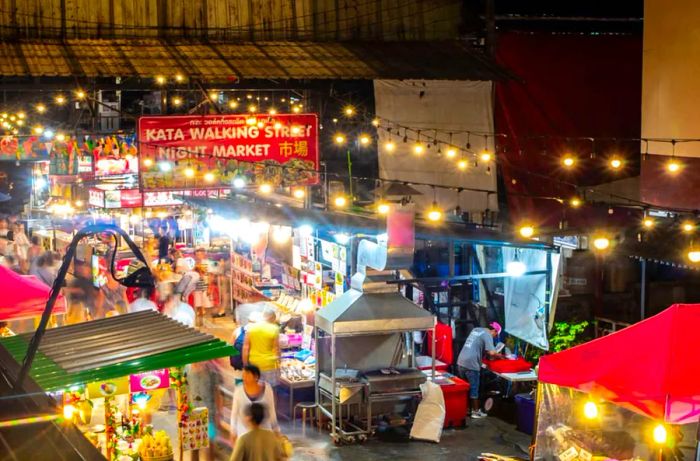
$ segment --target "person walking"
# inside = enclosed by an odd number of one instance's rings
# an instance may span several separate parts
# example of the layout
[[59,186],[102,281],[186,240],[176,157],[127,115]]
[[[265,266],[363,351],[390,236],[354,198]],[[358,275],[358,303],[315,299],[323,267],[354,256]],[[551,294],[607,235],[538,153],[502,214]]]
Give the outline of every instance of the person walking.
[[237,440],[249,431],[250,429],[246,423],[245,413],[248,407],[255,403],[263,406],[266,410],[266,417],[259,422],[258,427],[279,433],[280,431],[276,415],[274,393],[270,385],[261,381],[261,372],[256,366],[250,365],[245,365],[243,372],[243,380],[242,384],[237,385],[234,391],[230,421],[232,446],[236,446]]
[[261,370],[262,380],[273,386],[277,386],[279,378],[279,359],[280,355],[279,346],[279,336],[280,330],[279,326],[276,322],[276,314],[274,309],[267,307],[263,312],[263,321],[255,323],[249,326],[246,332],[243,350],[243,360],[244,364],[254,365]]
[[494,340],[501,332],[501,326],[496,322],[492,322],[488,328],[474,328],[470,333],[458,357],[457,363],[460,376],[468,381],[470,385],[469,394],[472,408],[471,413],[471,417],[475,419],[482,418],[487,416],[480,408],[479,396],[481,371],[484,353],[491,358],[498,358],[503,357],[495,351]]
[[281,440],[274,432],[260,426],[264,422],[266,415],[266,410],[265,406],[259,403],[253,403],[246,407],[245,412],[246,424],[250,430],[247,433],[243,434],[234,446],[230,461],[280,461],[286,458]]

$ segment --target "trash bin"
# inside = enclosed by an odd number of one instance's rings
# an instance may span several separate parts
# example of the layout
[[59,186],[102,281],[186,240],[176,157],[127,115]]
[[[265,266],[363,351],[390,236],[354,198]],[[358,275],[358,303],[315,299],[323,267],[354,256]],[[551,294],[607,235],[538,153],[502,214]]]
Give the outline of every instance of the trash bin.
[[517,394],[515,398],[517,418],[517,422],[516,426],[518,430],[527,434],[532,434],[533,430],[535,415],[535,399],[528,393],[526,394]]

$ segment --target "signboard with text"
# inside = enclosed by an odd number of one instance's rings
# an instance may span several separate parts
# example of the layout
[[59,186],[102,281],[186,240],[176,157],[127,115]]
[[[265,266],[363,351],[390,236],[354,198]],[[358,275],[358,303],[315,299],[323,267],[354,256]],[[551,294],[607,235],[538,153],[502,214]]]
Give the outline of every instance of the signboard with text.
[[139,153],[141,160],[142,183],[144,190],[192,189],[230,187],[234,178],[243,176],[250,182],[269,182],[276,185],[288,185],[311,184],[318,181],[319,154],[318,149],[318,120],[315,114],[246,115],[236,114],[220,115],[158,116],[140,117],[138,125]]
[[169,369],[160,369],[157,370],[130,375],[129,379],[130,389],[132,393],[150,391],[163,388],[168,388],[170,384],[169,375]]

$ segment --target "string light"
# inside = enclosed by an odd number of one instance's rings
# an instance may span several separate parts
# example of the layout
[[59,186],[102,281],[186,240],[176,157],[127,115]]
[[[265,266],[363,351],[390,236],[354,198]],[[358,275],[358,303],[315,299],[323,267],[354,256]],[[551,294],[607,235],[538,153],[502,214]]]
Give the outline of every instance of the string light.
[[54,100],[56,104],[61,105],[65,104],[66,100],[66,98],[62,95],[57,95]]
[[282,123],[278,121],[274,123],[274,128],[277,130],[281,129],[282,125]]
[[351,117],[355,115],[355,108],[352,106],[346,106],[344,109],[344,113],[347,117]]
[[293,197],[299,199],[301,199],[305,197],[305,193],[304,189],[300,188],[295,188],[292,193]]
[[86,98],[86,92],[80,89],[75,92],[75,95],[78,100],[82,100]]
[[215,91],[213,91],[209,93],[209,99],[212,101],[217,101],[219,98],[219,93]]
[[682,228],[683,232],[690,233],[694,231],[696,226],[695,225],[694,223],[690,221],[687,221],[682,224]]
[[[164,76],[160,75],[159,75],[155,77],[155,80],[156,84],[160,85],[164,85],[166,83],[166,79]],[[177,80],[179,75],[176,75],[176,80],[178,81],[180,80]]]
[[188,178],[192,178],[195,176],[195,172],[193,168],[186,168],[184,171],[184,175]]
[[301,111],[302,107],[300,106],[295,106],[292,108],[292,112],[296,114],[299,114]]
[[432,222],[437,222],[441,220],[443,215],[442,211],[438,206],[436,201],[433,201],[433,202],[431,206],[428,210],[426,214],[427,219]]
[[669,173],[676,173],[680,170],[681,166],[679,162],[675,159],[671,158],[668,162],[666,166]]
[[361,134],[359,138],[359,143],[363,146],[367,146],[370,144],[371,140],[371,139],[368,135],[364,134]]
[[256,126],[261,129],[264,128],[265,124],[266,123],[262,120],[258,120]]
[[290,130],[291,134],[296,136],[300,134],[301,134],[302,131],[301,127],[297,126],[292,126]]
[[384,147],[387,152],[394,152],[396,147],[395,143],[391,141],[389,141],[385,143]]
[[24,125],[24,120],[20,119],[18,120],[17,120],[16,124],[21,127],[22,126]]
[[17,115],[17,117],[21,120],[25,119],[26,115],[24,112],[18,112]]
[[342,195],[339,195],[334,198],[333,204],[334,202],[335,207],[339,208],[343,208],[347,205],[348,201],[346,197]]
[[580,199],[577,197],[575,197],[570,200],[570,205],[574,208],[578,208],[581,204],[582,203]]
[[36,111],[41,114],[45,113],[46,111],[46,107],[45,105],[40,103],[35,106]]
[[467,169],[468,165],[468,161],[464,159],[460,159],[457,163],[457,165],[458,169],[463,171]]
[[172,102],[173,106],[177,107],[181,105],[182,105],[183,101],[182,98],[178,97],[174,97],[173,99],[172,97]]
[[258,120],[254,117],[247,117],[246,120],[246,124],[250,126],[252,126],[256,125],[257,121]]
[[35,135],[40,135],[44,132],[44,128],[41,126],[34,126],[32,130]]
[[269,114],[271,115],[275,115],[277,114],[277,110],[274,108],[270,108],[268,111]]
[[234,178],[232,183],[234,188],[238,189],[242,189],[246,186],[246,182],[244,178],[240,176],[238,176]]
[[570,154],[566,154],[562,159],[562,165],[567,168],[570,168],[574,166],[576,162],[575,158]]
[[334,140],[335,144],[339,145],[343,145],[345,143],[346,139],[344,135],[340,134],[336,134],[334,137]]
[[147,159],[144,159],[143,163],[145,167],[149,167],[153,166],[153,160],[149,158],[145,158]]
[[166,161],[162,161],[158,163],[158,168],[163,172],[168,172],[172,171],[172,165],[170,162]]
[[215,174],[211,172],[207,172],[204,176],[204,179],[205,181],[210,183],[214,181],[215,179]]
[[424,147],[421,143],[417,142],[413,147],[413,151],[416,155],[420,155],[424,153],[425,148]]
[[481,152],[480,157],[481,161],[486,162],[490,162],[492,158],[492,155],[490,151],[486,148]]
[[658,424],[653,430],[653,438],[654,442],[660,445],[665,444],[668,438],[667,430],[663,424]]
[[269,194],[272,192],[273,188],[271,184],[267,183],[262,183],[259,187],[259,192],[263,194]]
[[609,162],[610,167],[615,170],[617,170],[621,168],[623,163],[622,164],[622,160],[616,157],[612,157]]
[[448,148],[448,149],[446,152],[446,156],[451,159],[455,157],[456,157],[457,153],[456,149],[452,148]]
[[228,101],[228,107],[231,109],[235,109],[238,107],[238,103],[237,101],[232,99]]
[[593,241],[593,245],[596,250],[603,251],[609,248],[610,244],[610,240],[607,237],[603,236],[597,236],[599,237],[594,237]]
[[64,142],[66,138],[66,137],[63,133],[60,133],[56,134],[56,140],[60,142]]
[[530,225],[524,225],[519,228],[519,234],[524,238],[530,238],[534,235],[535,231],[534,227]]
[[593,402],[591,401],[587,401],[584,406],[583,410],[584,412],[584,416],[588,419],[594,419],[598,417],[599,413],[597,405]]
[[655,222],[652,218],[648,217],[646,217],[642,222],[643,226],[647,229],[651,229],[655,224]]
[[700,250],[696,249],[692,249],[688,251],[687,256],[690,261],[694,263],[696,263],[700,262]]
[[256,113],[257,111],[257,106],[253,105],[249,105],[248,107],[248,111],[251,113]]
[[180,83],[184,82],[185,79],[183,75],[178,73],[178,74],[174,75],[176,76],[174,77],[176,82]]
[[374,127],[379,127],[380,123],[380,120],[378,118],[374,118],[371,123]]
[[391,209],[391,207],[388,203],[381,201],[377,204],[377,212],[382,215],[388,214]]

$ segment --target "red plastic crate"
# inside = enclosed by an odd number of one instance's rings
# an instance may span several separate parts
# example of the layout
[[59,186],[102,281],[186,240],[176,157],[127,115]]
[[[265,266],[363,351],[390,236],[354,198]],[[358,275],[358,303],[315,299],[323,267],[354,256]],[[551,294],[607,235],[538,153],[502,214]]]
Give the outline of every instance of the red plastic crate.
[[451,380],[454,384],[450,385],[442,385],[441,388],[443,392],[445,402],[446,414],[444,425],[445,428],[452,427],[462,427],[466,425],[469,405],[468,398],[468,394],[470,386],[468,382],[456,377],[452,377]]

